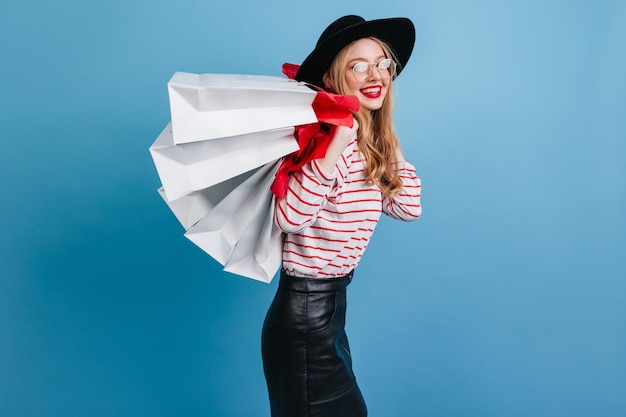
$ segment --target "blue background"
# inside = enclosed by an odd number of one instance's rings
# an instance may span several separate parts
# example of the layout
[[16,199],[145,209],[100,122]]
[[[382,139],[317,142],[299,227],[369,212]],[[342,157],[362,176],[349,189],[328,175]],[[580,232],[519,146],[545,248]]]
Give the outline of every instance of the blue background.
[[423,182],[423,218],[412,224],[383,219],[350,288],[348,327],[359,381],[372,416],[565,416],[626,416],[626,386],[626,1],[320,1],[306,5],[282,0],[181,1],[112,0],[105,2],[62,0],[52,2],[3,0],[0,4],[0,115],[2,144],[0,170],[0,416],[269,416],[260,352],[260,328],[276,287],[223,273],[215,262],[183,237],[183,230],[155,191],[160,184],[147,149],[170,118],[166,84],[175,71],[279,75],[282,62],[300,63],[328,23],[343,14],[356,13],[368,18],[409,16],[417,26],[417,45],[411,61],[398,81],[396,121],[406,157],[416,165]]

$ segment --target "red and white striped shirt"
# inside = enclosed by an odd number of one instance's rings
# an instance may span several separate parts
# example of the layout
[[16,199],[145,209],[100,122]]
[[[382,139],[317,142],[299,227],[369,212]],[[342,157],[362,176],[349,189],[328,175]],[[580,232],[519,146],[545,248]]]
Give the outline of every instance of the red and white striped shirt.
[[276,200],[275,222],[286,233],[283,249],[283,266],[289,275],[312,277],[336,277],[345,275],[357,266],[377,224],[382,212],[394,218],[406,221],[416,220],[421,214],[420,196],[421,184],[413,166],[405,161],[398,162],[396,166],[403,185],[401,192],[396,197],[383,199],[379,188],[373,184],[367,184],[363,164],[356,137],[345,149],[331,175],[324,171],[315,160],[290,176],[286,198]]

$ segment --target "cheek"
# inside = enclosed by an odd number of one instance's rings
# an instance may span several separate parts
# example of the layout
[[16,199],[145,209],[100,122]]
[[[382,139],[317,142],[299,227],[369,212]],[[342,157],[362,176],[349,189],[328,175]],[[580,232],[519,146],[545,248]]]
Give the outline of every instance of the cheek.
[[383,87],[382,94],[381,98],[385,98],[388,92],[390,85],[390,81],[388,80],[384,80],[383,83]]
[[352,94],[355,94],[360,89],[361,83],[357,82],[351,74],[351,73],[347,72],[345,78],[346,84],[349,90]]
[[383,93],[383,97],[386,97],[387,94],[389,89],[389,85],[388,82],[385,86],[384,84]]

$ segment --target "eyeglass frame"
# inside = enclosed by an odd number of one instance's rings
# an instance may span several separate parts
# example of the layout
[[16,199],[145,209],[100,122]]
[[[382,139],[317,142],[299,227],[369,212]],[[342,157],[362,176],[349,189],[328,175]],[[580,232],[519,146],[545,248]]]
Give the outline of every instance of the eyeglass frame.
[[[351,67],[349,67],[352,71],[354,77],[356,81],[361,82],[365,82],[371,77],[372,73],[372,67],[376,67],[381,78],[386,79],[391,79],[395,76],[396,72],[397,66],[396,62],[391,58],[386,58],[377,63],[369,64],[364,61],[358,62]],[[385,77],[381,71],[380,65],[388,61],[390,65],[386,68],[381,69],[386,70],[389,72],[389,76]],[[357,66],[361,64],[367,64],[367,71],[361,71],[355,70],[356,65]],[[362,80],[357,77],[357,74],[362,75],[366,75],[364,79]]]

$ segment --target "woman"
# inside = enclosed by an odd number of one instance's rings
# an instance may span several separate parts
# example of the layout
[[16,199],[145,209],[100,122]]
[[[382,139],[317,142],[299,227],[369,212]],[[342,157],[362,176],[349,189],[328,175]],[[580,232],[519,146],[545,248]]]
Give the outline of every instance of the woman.
[[404,160],[392,122],[392,81],[405,66],[413,49],[415,31],[410,19],[398,18],[367,21],[357,16],[344,16],[331,24],[322,34],[315,48],[299,68],[295,78],[342,95],[352,95],[358,98],[360,106],[353,128],[335,127],[330,132],[331,139],[324,157],[313,160],[291,175],[286,197],[276,201],[276,223],[286,233],[283,251],[283,268],[277,293],[265,320],[262,340],[264,368],[268,387],[272,417],[361,417],[367,415],[366,407],[352,371],[351,355],[345,330],[346,290],[382,212],[395,218],[407,221],[416,219],[421,213],[419,180],[412,165]]

